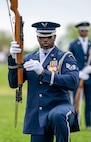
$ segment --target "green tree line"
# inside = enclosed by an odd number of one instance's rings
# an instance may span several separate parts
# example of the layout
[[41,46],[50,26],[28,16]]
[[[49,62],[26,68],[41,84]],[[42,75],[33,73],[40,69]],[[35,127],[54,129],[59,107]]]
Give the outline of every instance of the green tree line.
[[[68,50],[68,47],[70,43],[71,42],[77,38],[78,36],[78,32],[76,28],[75,29],[74,24],[69,24],[68,26],[67,24],[66,30],[64,31],[66,31],[63,36],[60,37],[58,41],[58,45],[60,48],[60,49],[64,50]],[[13,40],[12,37],[12,36],[9,32],[5,31],[0,31],[0,50],[3,46],[7,46],[8,49],[10,46],[11,41]],[[89,32],[88,36],[91,41],[91,27],[89,28]],[[35,50],[39,49],[38,48],[37,46]],[[25,51],[25,53],[29,52],[30,51]]]
[[2,31],[4,30],[0,31],[0,50],[3,46],[7,46],[9,49],[10,43],[12,41],[12,37],[10,33],[6,31]]

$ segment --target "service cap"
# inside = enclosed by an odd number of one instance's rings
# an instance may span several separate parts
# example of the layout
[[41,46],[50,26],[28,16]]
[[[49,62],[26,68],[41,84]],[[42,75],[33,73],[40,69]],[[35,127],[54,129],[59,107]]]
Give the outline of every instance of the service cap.
[[56,31],[56,28],[61,26],[60,25],[60,24],[52,22],[44,21],[40,22],[39,22],[32,24],[33,25],[31,26],[36,28],[37,36],[42,37],[47,37],[55,35]]
[[82,22],[78,24],[76,26],[74,26],[80,30],[88,30],[90,25],[90,23],[86,22]]

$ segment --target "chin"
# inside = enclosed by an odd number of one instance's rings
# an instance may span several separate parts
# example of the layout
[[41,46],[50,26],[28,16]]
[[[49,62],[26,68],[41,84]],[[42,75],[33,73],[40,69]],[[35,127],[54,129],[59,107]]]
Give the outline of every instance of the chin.
[[42,46],[43,49],[49,49],[51,47],[47,46]]

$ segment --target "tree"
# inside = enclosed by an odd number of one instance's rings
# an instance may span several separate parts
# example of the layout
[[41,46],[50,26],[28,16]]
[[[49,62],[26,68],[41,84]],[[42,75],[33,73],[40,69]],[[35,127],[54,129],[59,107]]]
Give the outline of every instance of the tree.
[[9,49],[10,45],[11,40],[12,42],[12,37],[10,33],[6,31],[0,31],[0,49],[4,47],[5,46],[7,46]]

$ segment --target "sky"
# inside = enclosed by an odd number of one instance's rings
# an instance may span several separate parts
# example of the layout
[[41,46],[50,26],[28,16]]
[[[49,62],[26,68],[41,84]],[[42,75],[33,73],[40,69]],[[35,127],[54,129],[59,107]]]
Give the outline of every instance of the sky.
[[[20,14],[23,18],[24,24],[24,29],[23,27],[24,33],[24,46],[26,50],[31,50],[35,48],[38,44],[36,36],[36,29],[30,26],[33,24],[33,23],[41,21],[50,21],[55,22],[61,24],[61,28],[57,28],[56,35],[57,33],[57,37],[56,41],[57,43],[58,38],[65,34],[67,25],[72,24],[77,24],[84,21],[87,21],[91,23],[91,0],[18,0],[18,10]],[[8,31],[12,34],[11,26],[10,22],[8,9],[7,5],[7,1],[9,2],[9,6],[10,8],[10,0],[6,0],[0,0],[0,30],[4,30]],[[14,15],[14,14],[10,9],[11,15],[10,13],[12,22],[13,21]]]

